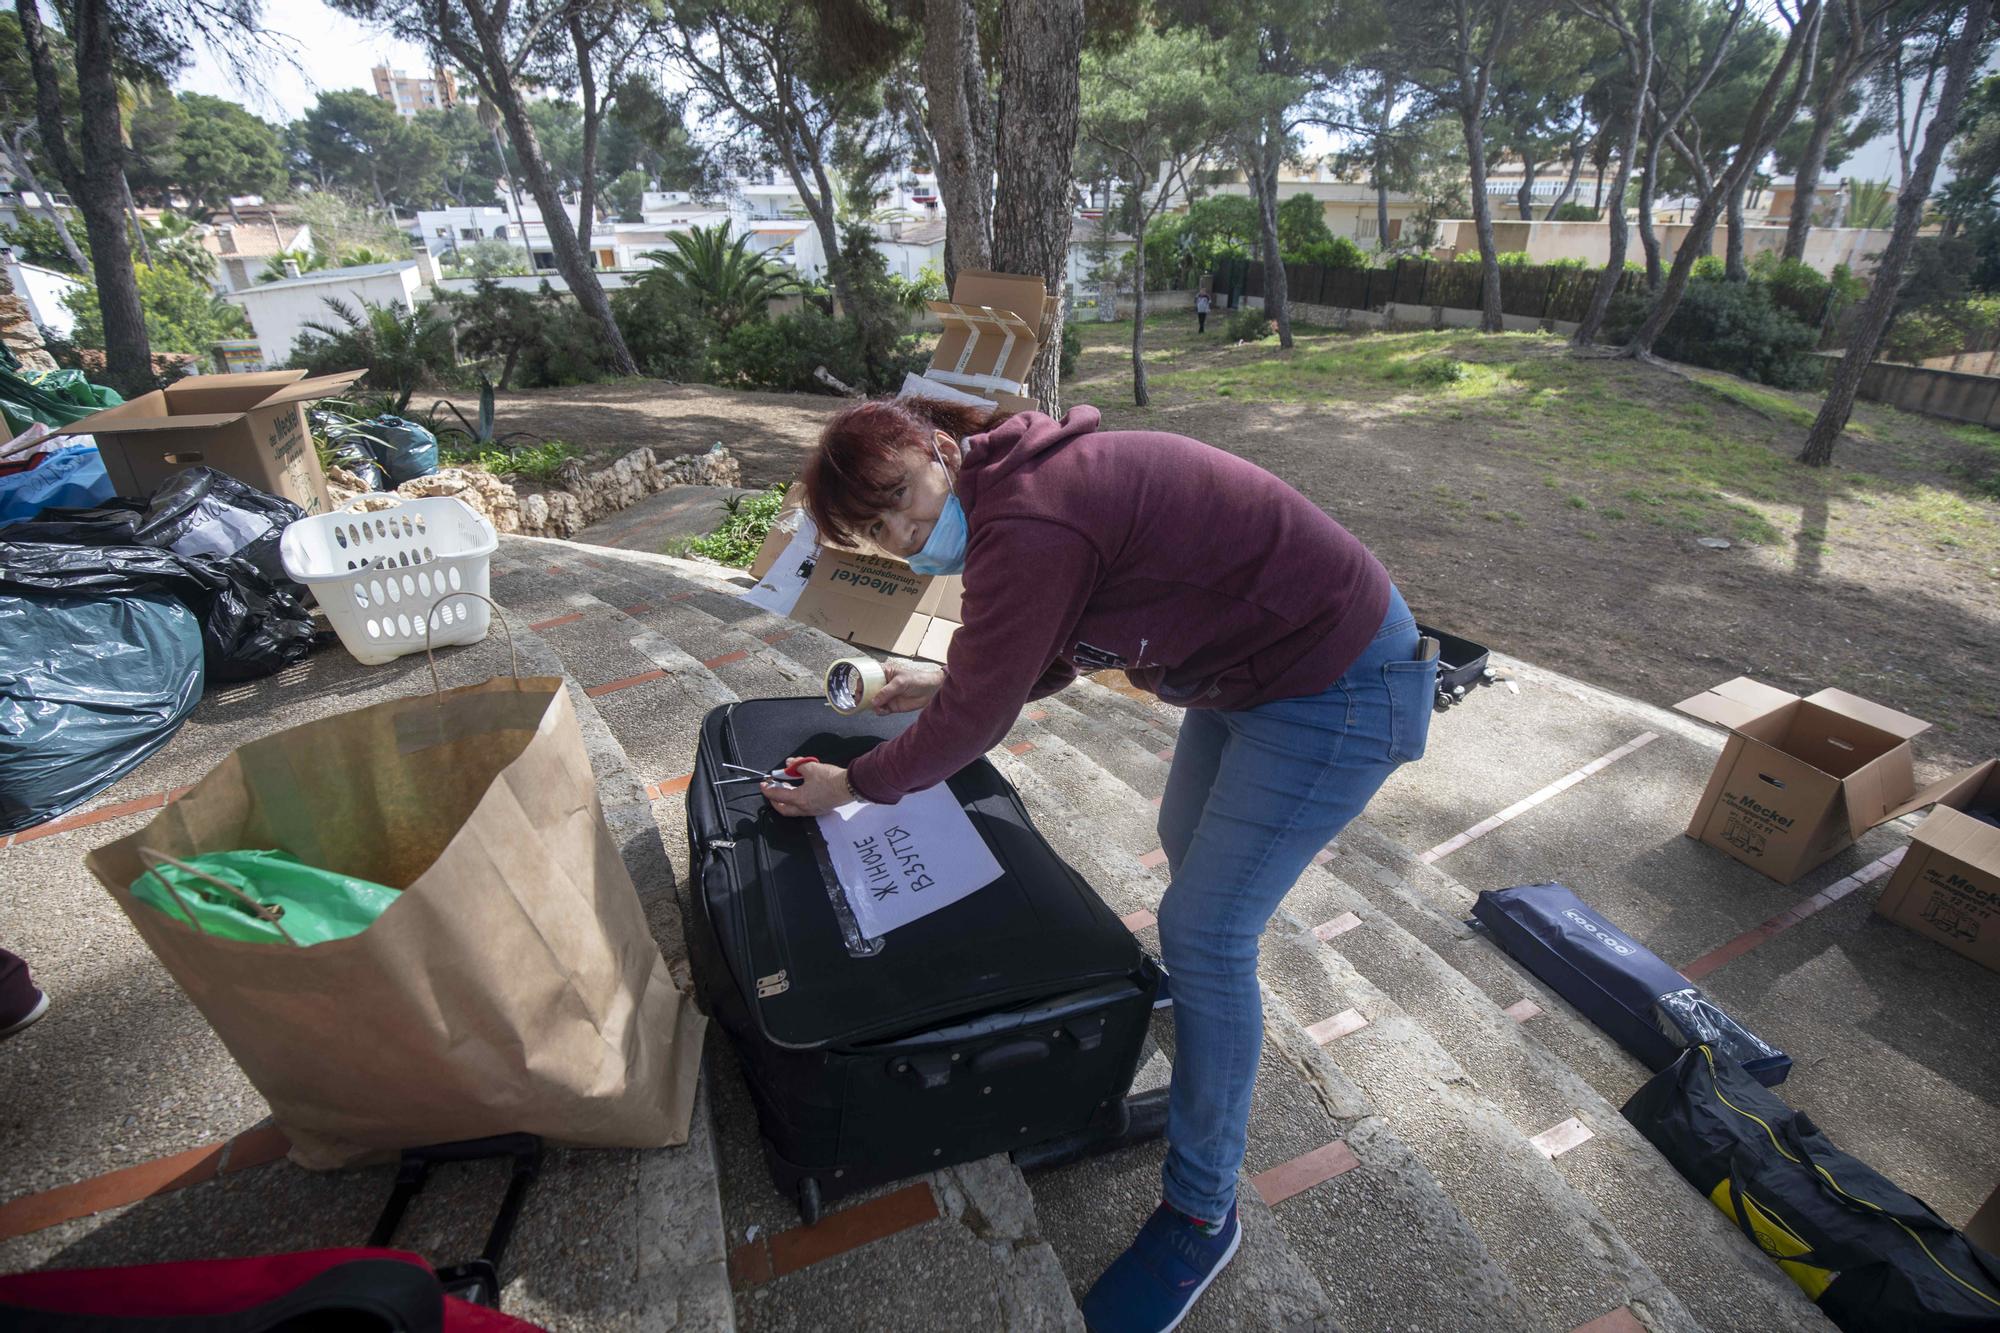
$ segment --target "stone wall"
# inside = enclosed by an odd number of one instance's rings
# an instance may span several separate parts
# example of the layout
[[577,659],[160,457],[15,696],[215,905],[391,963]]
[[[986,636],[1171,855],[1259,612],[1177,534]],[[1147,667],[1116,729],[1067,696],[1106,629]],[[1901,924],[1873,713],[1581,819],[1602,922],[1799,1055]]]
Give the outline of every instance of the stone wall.
[[1976,374],[1879,361],[1870,365],[1862,376],[1858,392],[1861,397],[1909,411],[1953,421],[1967,422],[2000,429],[2000,376]]
[[[1383,329],[1416,329],[1479,328],[1482,316],[1481,310],[1438,306],[1419,306],[1407,303],[1387,303],[1380,312],[1289,301],[1288,308],[1295,324],[1342,330],[1370,328]],[[1567,336],[1574,333],[1578,326],[1575,322],[1539,319],[1533,316],[1503,315],[1503,328],[1507,331],[1549,331]],[[1242,303],[1248,308],[1263,309],[1262,297],[1245,295]]]
[[[554,487],[521,489],[479,468],[447,467],[399,486],[396,493],[407,497],[454,496],[487,518],[500,533],[566,538],[600,518],[673,485],[741,486],[740,462],[724,448],[661,462],[651,449],[638,448],[595,472],[586,472],[578,459],[570,476]],[[329,473],[329,483],[336,508],[366,493],[366,489],[355,475],[337,467]]]
[[56,364],[46,351],[39,331],[30,314],[26,299],[15,293],[4,272],[0,270],[0,340],[26,369],[48,371],[57,369]]

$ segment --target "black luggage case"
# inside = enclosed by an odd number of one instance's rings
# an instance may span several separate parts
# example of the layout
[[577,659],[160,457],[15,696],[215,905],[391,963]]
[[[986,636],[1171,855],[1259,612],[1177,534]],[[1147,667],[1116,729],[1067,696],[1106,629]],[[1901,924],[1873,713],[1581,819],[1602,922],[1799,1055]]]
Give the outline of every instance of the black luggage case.
[[822,1200],[932,1169],[1067,1136],[1118,1133],[1160,976],[1121,921],[1036,832],[1012,787],[982,758],[947,783],[1004,870],[1001,879],[876,941],[861,940],[839,898],[814,821],[777,816],[754,782],[727,783],[729,763],[768,772],[796,754],[843,765],[904,729],[915,715],[841,717],[817,698],[746,701],[717,708],[704,719],[687,800],[690,841],[688,943],[696,990],[741,1057],[775,1181],[812,1221]]

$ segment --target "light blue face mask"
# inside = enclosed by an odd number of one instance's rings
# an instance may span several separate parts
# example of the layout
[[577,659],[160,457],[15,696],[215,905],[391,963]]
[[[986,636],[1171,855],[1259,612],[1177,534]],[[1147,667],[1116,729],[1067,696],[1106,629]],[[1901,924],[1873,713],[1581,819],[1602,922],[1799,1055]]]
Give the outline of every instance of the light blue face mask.
[[[909,557],[907,561],[914,573],[929,576],[952,575],[963,571],[968,540],[968,526],[962,506],[954,491],[947,499],[926,541],[920,551]],[[933,438],[932,445],[939,466],[950,478],[950,471],[945,466]]]

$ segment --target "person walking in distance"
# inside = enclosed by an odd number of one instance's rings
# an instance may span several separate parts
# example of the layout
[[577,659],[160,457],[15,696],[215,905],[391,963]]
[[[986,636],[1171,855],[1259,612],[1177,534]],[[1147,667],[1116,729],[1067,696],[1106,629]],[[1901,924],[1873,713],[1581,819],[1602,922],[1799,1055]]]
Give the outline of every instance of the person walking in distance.
[[1210,294],[1204,290],[1198,292],[1195,301],[1195,310],[1197,317],[1197,330],[1198,334],[1204,333],[1206,321],[1211,307],[1211,301]]

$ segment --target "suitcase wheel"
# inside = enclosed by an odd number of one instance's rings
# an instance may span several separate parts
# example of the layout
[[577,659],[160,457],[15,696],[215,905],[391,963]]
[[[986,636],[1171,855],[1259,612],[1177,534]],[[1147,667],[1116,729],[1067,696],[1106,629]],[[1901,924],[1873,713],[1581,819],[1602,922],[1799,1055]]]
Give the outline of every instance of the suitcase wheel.
[[821,1216],[822,1202],[820,1189],[815,1179],[809,1176],[801,1178],[797,1187],[797,1201],[802,1223],[808,1226],[817,1223]]

